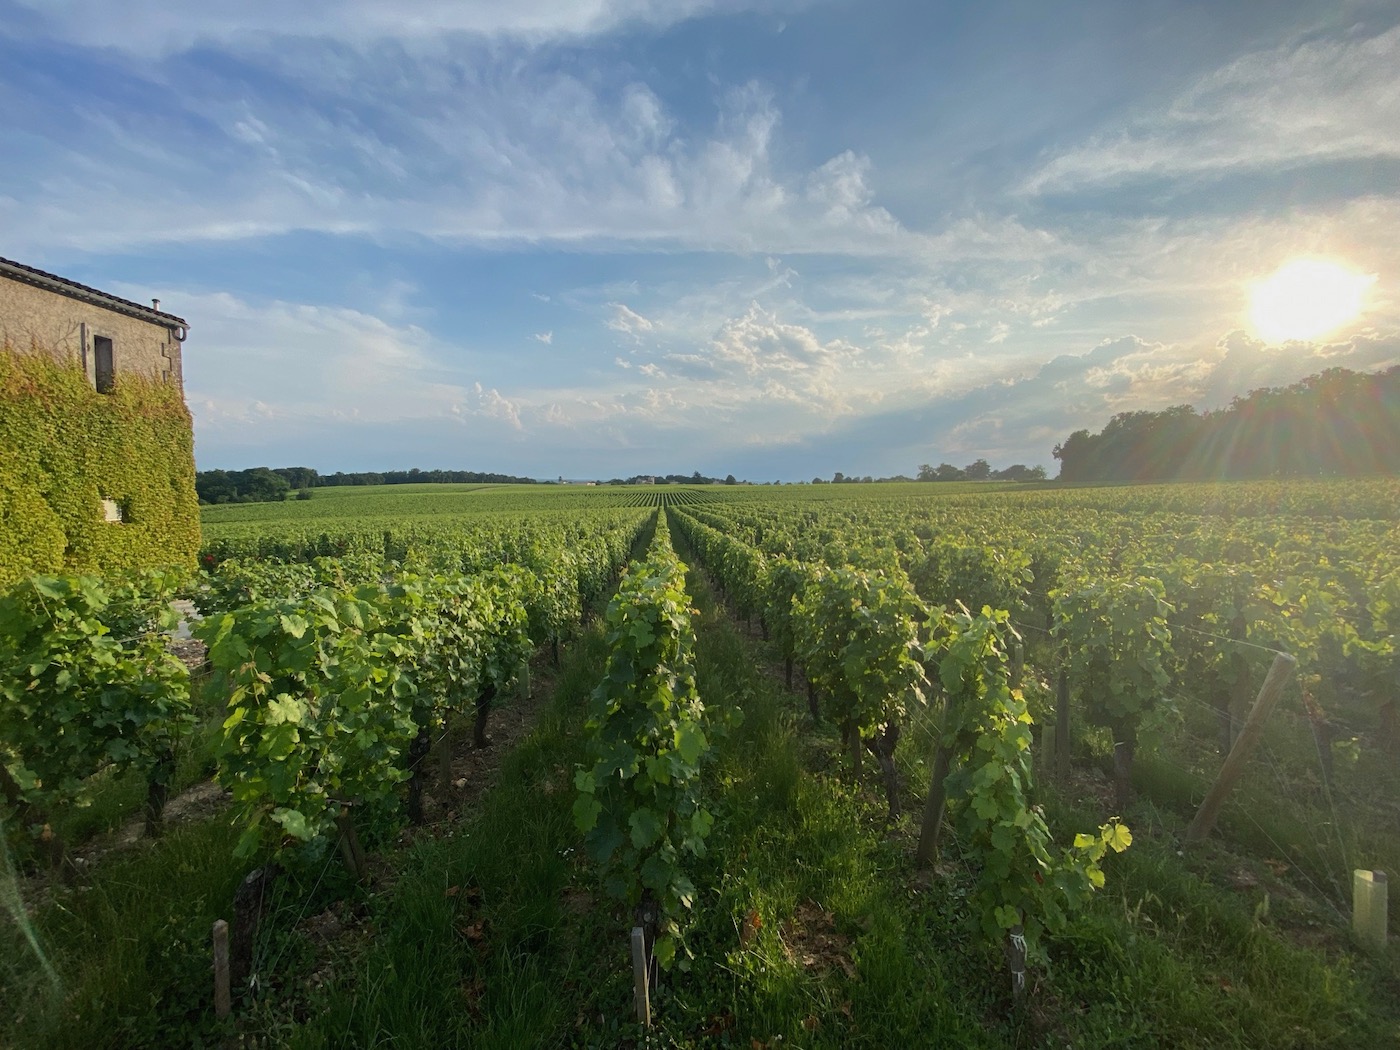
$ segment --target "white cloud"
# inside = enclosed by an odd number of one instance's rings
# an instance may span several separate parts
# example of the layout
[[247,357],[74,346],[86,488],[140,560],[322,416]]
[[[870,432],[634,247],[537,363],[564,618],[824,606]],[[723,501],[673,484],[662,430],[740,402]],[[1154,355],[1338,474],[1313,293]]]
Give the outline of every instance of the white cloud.
[[608,328],[625,335],[636,341],[640,341],[641,337],[656,331],[657,324],[621,303],[612,303],[613,314],[605,323]]
[[848,150],[828,161],[809,177],[806,193],[808,200],[815,204],[823,221],[838,228],[864,228],[882,237],[898,237],[901,231],[898,224],[887,210],[873,204],[874,195],[868,181],[873,167],[869,159]]
[[537,341],[546,345],[552,345],[553,339],[553,333],[552,330],[541,333],[535,333],[532,337]]
[[522,429],[518,408],[511,400],[505,397],[495,388],[485,389],[478,380],[472,384],[469,398],[465,403],[459,402],[452,406],[451,412],[459,417],[473,414],[481,415],[506,422],[517,432]]
[[257,303],[224,293],[208,294],[173,290],[168,296],[197,321],[183,354],[187,398],[194,416],[200,453],[250,441],[254,425],[258,444],[294,446],[309,434],[328,435],[346,426],[418,426],[451,420],[467,424],[482,434],[523,430],[519,407],[496,388],[465,378],[428,331],[413,325],[398,325],[353,309],[276,301]]
[[1134,177],[1175,177],[1243,170],[1266,171],[1322,161],[1400,158],[1400,28],[1396,27],[1373,37],[1307,40],[1270,50],[1248,53],[1197,81],[1162,109],[1147,112],[1119,128],[1107,130],[1084,145],[1059,153],[1028,179],[1024,188],[1030,192],[1059,192],[1120,182]]
[[[12,252],[30,257],[53,249],[126,250],[143,245],[239,239],[305,231],[368,237],[417,235],[448,243],[549,243],[608,248],[625,246],[870,255],[919,252],[923,243],[874,201],[872,163],[847,150],[815,170],[789,170],[777,162],[781,114],[770,90],[756,82],[718,91],[712,125],[684,124],[646,82],[623,81],[609,68],[563,71],[533,53],[510,48],[386,49],[363,55],[305,44],[295,51],[258,54],[262,75],[204,82],[138,63],[113,72],[137,80],[160,104],[139,114],[110,101],[85,97],[61,131],[40,121],[25,140],[26,169],[43,189],[19,207],[0,207]],[[13,92],[0,100],[22,113],[44,100]]]
[[819,374],[834,369],[840,359],[850,357],[856,352],[855,348],[838,341],[824,345],[812,330],[802,326],[783,323],[754,303],[743,316],[727,321],[710,345],[710,357],[737,367],[750,377],[765,373],[799,373]]

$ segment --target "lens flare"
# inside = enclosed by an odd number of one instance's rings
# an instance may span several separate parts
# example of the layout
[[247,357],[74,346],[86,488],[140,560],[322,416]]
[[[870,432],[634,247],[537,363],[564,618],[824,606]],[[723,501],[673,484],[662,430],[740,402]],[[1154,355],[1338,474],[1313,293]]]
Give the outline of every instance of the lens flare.
[[1302,257],[1286,263],[1273,274],[1253,284],[1251,288],[1250,320],[1255,333],[1267,343],[1316,340],[1360,317],[1366,291],[1376,280],[1375,275],[1360,274],[1335,261]]

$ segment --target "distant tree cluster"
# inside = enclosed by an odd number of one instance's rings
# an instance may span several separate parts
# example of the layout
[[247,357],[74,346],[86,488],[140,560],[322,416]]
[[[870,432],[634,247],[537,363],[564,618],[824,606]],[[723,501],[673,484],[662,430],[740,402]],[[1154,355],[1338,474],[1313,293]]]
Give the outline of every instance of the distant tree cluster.
[[848,476],[838,470],[829,481],[819,477],[813,477],[811,484],[860,484],[894,482],[906,482],[914,480],[904,475],[896,475],[889,477],[881,477],[877,478],[869,475],[861,476]]
[[287,498],[293,490],[291,483],[281,474],[266,467],[258,467],[239,471],[210,470],[196,473],[195,488],[201,504],[218,504],[279,501]]
[[293,492],[305,492],[315,487],[436,483],[477,484],[535,484],[535,479],[492,473],[450,470],[421,470],[417,468],[404,471],[337,473],[323,476],[310,467],[289,467],[277,468],[257,467],[238,471],[210,470],[196,473],[196,491],[202,504],[216,504],[277,501],[289,498]]
[[605,484],[619,486],[625,485],[670,484],[702,485],[723,484],[734,485],[740,483],[732,473],[721,479],[702,475],[698,470],[689,475],[674,474],[660,475],[635,475],[628,478],[612,478]]
[[916,480],[924,482],[967,481],[1004,481],[1021,482],[1044,481],[1048,475],[1043,466],[1028,467],[1023,464],[1014,464],[1001,470],[994,470],[986,459],[979,459],[961,469],[945,462],[936,467],[926,464],[920,466]]
[[1142,411],[1116,414],[1099,434],[1078,430],[1052,452],[1060,462],[1059,480],[1072,482],[1223,479],[1329,475],[1349,476],[1400,472],[1400,365],[1378,373],[1358,373],[1342,368],[1331,369],[1285,388],[1261,388],[1234,399],[1227,409],[1199,414],[1188,404],[1156,412]]

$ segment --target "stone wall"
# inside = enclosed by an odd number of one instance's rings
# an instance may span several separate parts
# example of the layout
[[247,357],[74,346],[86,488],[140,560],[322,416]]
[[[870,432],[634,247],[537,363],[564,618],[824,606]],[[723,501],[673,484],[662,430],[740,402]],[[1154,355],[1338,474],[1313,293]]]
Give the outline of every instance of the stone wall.
[[84,369],[90,381],[96,384],[94,337],[105,337],[112,341],[114,371],[118,382],[123,374],[140,374],[174,386],[183,393],[180,345],[168,327],[0,275],[0,341],[21,352],[37,347],[62,360],[76,362]]

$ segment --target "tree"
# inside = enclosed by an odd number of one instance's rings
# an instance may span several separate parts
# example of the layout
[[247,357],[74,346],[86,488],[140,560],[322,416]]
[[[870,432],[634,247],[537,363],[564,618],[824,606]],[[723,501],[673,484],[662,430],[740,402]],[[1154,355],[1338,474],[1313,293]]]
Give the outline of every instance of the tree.
[[240,501],[249,502],[271,502],[285,500],[292,488],[285,478],[265,467],[258,467],[234,473],[231,477],[238,488]]
[[929,482],[937,480],[937,472],[935,468],[929,464],[921,464],[918,469],[917,480],[923,482]]
[[990,479],[992,471],[991,467],[987,460],[980,458],[964,468],[964,474],[968,480],[983,481]]
[[285,467],[281,468],[274,468],[273,472],[286,480],[293,489],[304,489],[316,486],[319,481],[319,475],[315,469],[307,467]]
[[1040,481],[1045,480],[1046,472],[1044,467],[1038,466],[1032,468],[1022,464],[1014,464],[1002,470],[993,472],[992,479],[1019,482]]
[[724,484],[729,485],[737,485],[737,480],[734,475],[731,473],[726,476],[724,480]]
[[940,464],[935,471],[935,481],[954,481],[965,480],[966,476],[963,470],[945,462]]
[[1059,480],[1074,482],[1096,479],[1097,475],[1097,465],[1099,438],[1090,434],[1086,428],[1075,432],[1062,444],[1055,445],[1052,454],[1054,458],[1060,460]]
[[238,497],[237,489],[227,471],[217,469],[208,471],[199,472],[196,477],[196,491],[200,503],[217,504],[235,502]]

